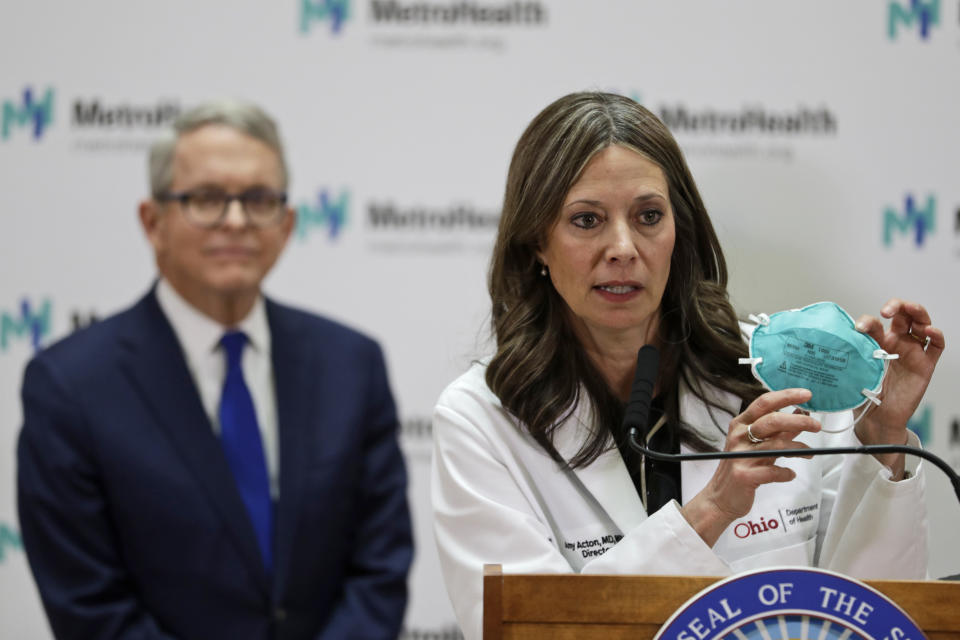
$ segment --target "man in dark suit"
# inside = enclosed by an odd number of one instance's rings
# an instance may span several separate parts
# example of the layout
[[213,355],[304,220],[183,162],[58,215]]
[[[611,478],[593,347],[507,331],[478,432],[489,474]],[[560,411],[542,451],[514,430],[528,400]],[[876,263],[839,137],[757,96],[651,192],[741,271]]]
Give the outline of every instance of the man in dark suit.
[[178,119],[173,136],[154,145],[150,160],[152,197],[140,206],[141,223],[154,250],[160,279],[136,305],[44,350],[27,366],[23,384],[24,423],[18,445],[18,496],[23,542],[53,631],[58,638],[219,639],[396,638],[402,621],[412,546],[404,464],[397,440],[397,420],[381,352],[376,342],[334,322],[275,303],[261,294],[260,285],[290,237],[295,214],[286,204],[287,171],[274,121],[252,104],[216,103],[195,108]]

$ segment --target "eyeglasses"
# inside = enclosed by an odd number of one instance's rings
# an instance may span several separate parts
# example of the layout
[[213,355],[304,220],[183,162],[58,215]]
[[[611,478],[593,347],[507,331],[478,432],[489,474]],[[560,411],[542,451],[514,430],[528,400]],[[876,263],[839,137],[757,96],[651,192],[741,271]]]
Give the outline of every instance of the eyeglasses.
[[161,194],[156,198],[159,202],[178,202],[188,221],[200,227],[211,228],[221,225],[233,199],[239,202],[249,225],[260,228],[270,226],[279,222],[286,213],[285,205],[287,201],[286,193],[260,188],[251,189],[238,194],[231,194],[219,189],[204,188],[185,192],[169,192]]

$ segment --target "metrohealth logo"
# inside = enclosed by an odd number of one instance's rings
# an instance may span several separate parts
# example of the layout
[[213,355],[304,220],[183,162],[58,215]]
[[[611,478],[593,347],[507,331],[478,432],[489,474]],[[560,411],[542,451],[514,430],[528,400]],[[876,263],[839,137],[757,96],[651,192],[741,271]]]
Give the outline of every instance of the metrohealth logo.
[[900,27],[913,28],[915,24],[919,27],[920,37],[924,40],[928,39],[932,27],[940,24],[940,0],[910,0],[906,6],[897,0],[890,0],[888,4],[887,25],[887,35],[890,40],[896,40]]
[[3,563],[7,558],[8,550],[22,551],[23,546],[21,536],[15,528],[5,523],[0,523],[0,563]]
[[296,208],[297,215],[296,230],[297,237],[303,240],[315,229],[326,229],[328,240],[335,241],[348,220],[350,195],[348,191],[343,190],[336,196],[326,189],[320,189],[317,193],[315,202],[299,204]]
[[31,127],[34,140],[39,140],[53,119],[54,89],[48,88],[41,99],[35,95],[32,88],[24,88],[20,101],[10,100],[4,100],[2,106],[2,113],[0,125],[0,139],[7,140],[11,134],[13,128]]
[[300,33],[308,34],[314,22],[329,21],[332,34],[339,34],[345,21],[350,17],[350,0],[300,0]]
[[5,352],[13,339],[18,339],[29,337],[34,350],[39,350],[42,340],[50,334],[51,322],[51,302],[46,298],[37,309],[28,299],[24,298],[20,302],[19,310],[14,313],[10,313],[5,310],[0,310],[0,352]]
[[904,235],[913,233],[916,246],[921,247],[924,243],[927,236],[935,231],[936,207],[936,199],[934,195],[928,195],[924,208],[919,208],[912,194],[906,194],[904,202],[904,208],[902,213],[894,208],[888,207],[884,209],[883,218],[883,244],[889,248],[894,242],[894,233]]
[[933,411],[929,405],[925,405],[918,408],[908,421],[907,428],[914,432],[919,438],[922,445],[927,446],[930,444],[932,435]]

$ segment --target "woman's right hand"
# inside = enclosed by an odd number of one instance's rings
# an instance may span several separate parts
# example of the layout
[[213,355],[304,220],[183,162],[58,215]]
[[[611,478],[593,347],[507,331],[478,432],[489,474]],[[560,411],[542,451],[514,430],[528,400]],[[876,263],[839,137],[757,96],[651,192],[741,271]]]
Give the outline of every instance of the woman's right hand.
[[[763,458],[747,458],[722,460],[705,488],[681,508],[681,513],[711,548],[725,529],[735,520],[747,514],[752,507],[757,488],[767,483],[788,482],[794,479],[795,473],[789,468],[776,465],[776,457]],[[804,432],[819,432],[820,422],[803,412],[788,413],[779,411],[789,406],[802,404],[811,398],[811,391],[796,388],[764,393],[753,401],[746,410],[729,423],[725,451],[790,449],[809,448],[794,439]],[[763,442],[752,442],[747,429],[751,434]]]

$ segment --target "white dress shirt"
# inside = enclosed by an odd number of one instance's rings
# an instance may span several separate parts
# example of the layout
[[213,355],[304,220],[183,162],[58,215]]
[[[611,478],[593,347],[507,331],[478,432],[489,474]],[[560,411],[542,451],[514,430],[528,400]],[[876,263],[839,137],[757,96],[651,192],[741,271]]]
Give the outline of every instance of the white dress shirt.
[[156,288],[158,303],[169,321],[180,344],[189,370],[215,433],[219,438],[220,428],[218,410],[226,373],[226,360],[220,340],[227,330],[240,330],[248,336],[248,343],[244,349],[241,363],[244,379],[253,399],[267,466],[271,497],[276,500],[279,494],[279,461],[276,400],[272,365],[270,333],[263,298],[259,295],[249,314],[234,327],[225,327],[194,308],[164,279],[160,279]]

